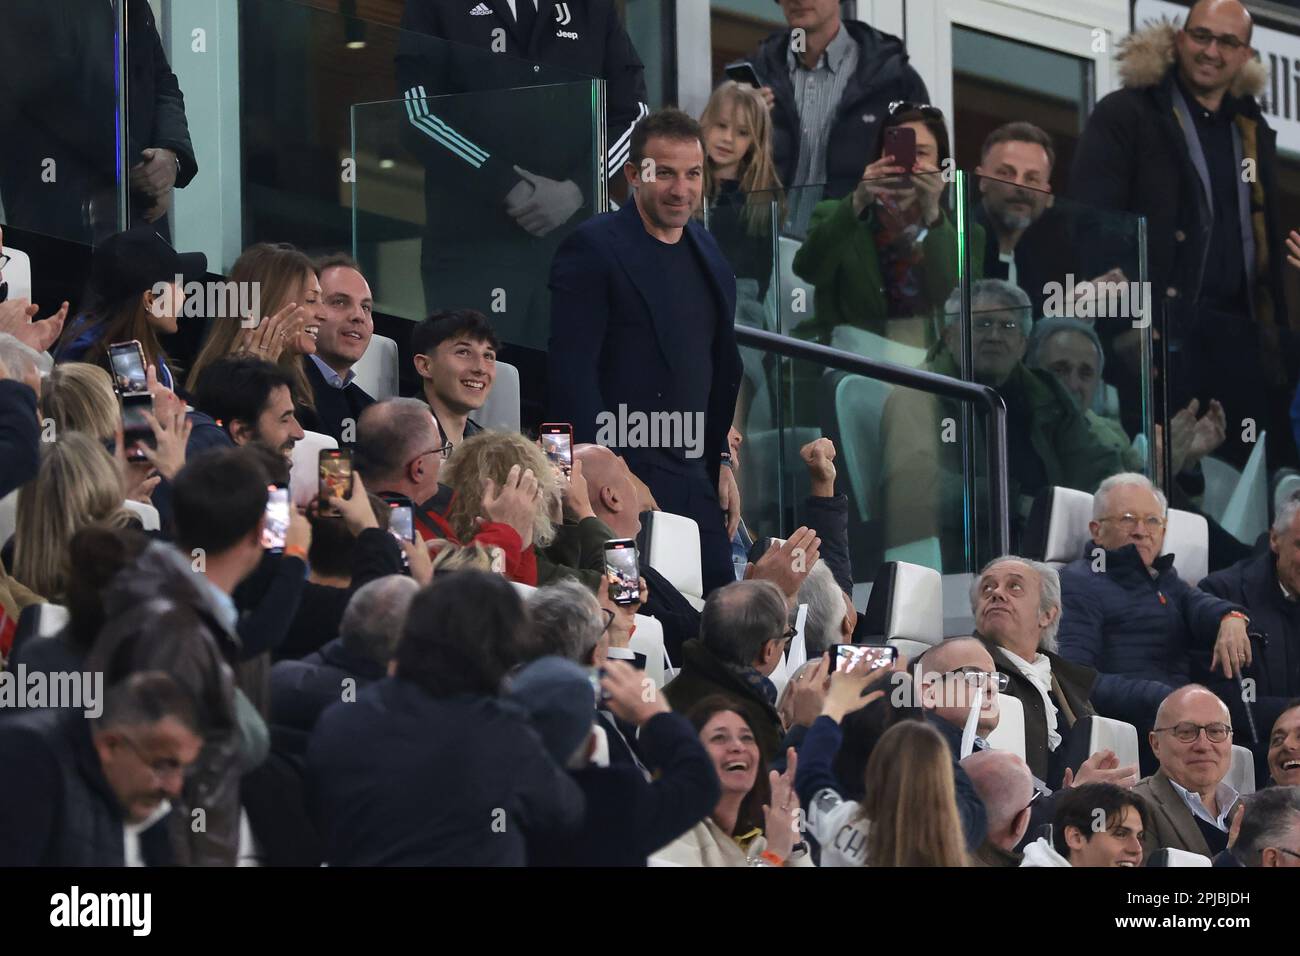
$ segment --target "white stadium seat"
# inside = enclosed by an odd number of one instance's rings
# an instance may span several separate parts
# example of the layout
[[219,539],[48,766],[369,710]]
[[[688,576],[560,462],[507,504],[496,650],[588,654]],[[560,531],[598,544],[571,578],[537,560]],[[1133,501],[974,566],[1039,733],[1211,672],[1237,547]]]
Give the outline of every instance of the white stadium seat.
[[1231,765],[1224,781],[1229,784],[1241,795],[1255,792],[1255,769],[1253,753],[1247,748],[1239,745],[1232,745]]
[[657,510],[649,514],[645,524],[647,554],[641,559],[663,576],[698,610],[704,608],[700,543],[698,525],[691,518]]
[[508,363],[498,361],[492,388],[482,407],[470,416],[473,421],[486,429],[518,432],[521,426],[520,395],[520,376],[516,367]]
[[361,358],[353,367],[356,384],[377,401],[397,397],[399,388],[399,352],[397,342],[382,335],[374,334]]
[[1089,748],[1090,755],[1106,750],[1112,751],[1116,756],[1120,766],[1139,766],[1139,741],[1136,727],[1130,723],[1094,714],[1091,719],[1091,732]]
[[928,648],[942,641],[944,633],[942,576],[932,568],[905,562],[885,562],[877,573],[865,611],[867,635],[898,648],[900,653],[913,659]]
[[998,724],[994,731],[988,735],[987,742],[992,749],[1012,752],[1024,759],[1026,750],[1023,706],[1018,699],[1007,694],[1000,694],[998,698],[1000,715]]

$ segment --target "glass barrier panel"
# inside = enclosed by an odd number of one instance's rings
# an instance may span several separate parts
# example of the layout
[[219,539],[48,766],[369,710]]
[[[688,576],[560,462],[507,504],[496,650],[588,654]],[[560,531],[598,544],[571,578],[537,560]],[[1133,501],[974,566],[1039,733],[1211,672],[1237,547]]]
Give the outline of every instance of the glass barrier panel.
[[[137,156],[145,147],[171,147],[183,159],[167,217],[154,222],[176,245],[205,252],[213,269],[227,271],[244,248],[256,242],[290,242],[314,255],[352,249],[352,186],[358,174],[353,162],[350,108],[360,103],[399,100],[408,93],[429,97],[590,80],[570,71],[538,64],[290,0],[170,0],[165,6],[163,47],[130,38],[131,142]],[[385,165],[396,160],[402,144],[392,137],[369,142],[366,149]],[[163,94],[166,61],[174,70],[183,102]],[[134,218],[149,214],[154,202],[148,195],[136,195],[131,203]],[[149,9],[146,0],[126,0],[130,8]],[[509,128],[510,115],[498,119]]]
[[598,139],[600,81],[405,99],[356,105],[351,113],[357,177],[353,190],[355,254],[372,280],[377,310],[416,321],[436,309],[475,308],[489,316],[499,337],[507,343],[545,350],[549,335],[549,271],[556,249],[574,227],[597,212],[603,197],[603,158]]
[[[109,3],[88,4],[74,26],[63,4],[43,0],[6,0],[0,13],[0,133],[0,224],[89,245],[117,231],[123,214],[121,194],[125,176],[134,184],[138,177],[133,162],[124,167],[120,153],[119,111],[121,80],[118,68],[127,35],[120,32],[118,11]],[[157,37],[146,2],[130,11],[128,35],[145,43]],[[132,139],[133,156],[146,144]]]

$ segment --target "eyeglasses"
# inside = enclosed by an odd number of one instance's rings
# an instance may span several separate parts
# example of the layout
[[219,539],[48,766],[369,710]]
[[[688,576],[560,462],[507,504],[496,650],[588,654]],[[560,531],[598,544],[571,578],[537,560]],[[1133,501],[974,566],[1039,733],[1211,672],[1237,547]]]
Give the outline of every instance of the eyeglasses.
[[1196,741],[1203,730],[1208,741],[1215,743],[1225,742],[1232,734],[1232,726],[1221,723],[1215,723],[1207,725],[1199,725],[1189,722],[1182,722],[1172,727],[1154,728],[1154,732],[1170,732],[1179,742],[1190,743]]
[[600,608],[605,617],[605,623],[602,633],[611,627],[615,619],[615,613],[612,609],[604,608]]
[[1020,321],[1016,319],[996,320],[989,318],[972,319],[972,325],[975,330],[985,332],[992,330],[995,326],[1003,333],[1007,335],[1020,334],[1022,330]]
[[0,253],[0,270],[7,266],[12,260],[10,256]]
[[198,764],[183,766],[176,760],[168,758],[150,761],[136,743],[124,734],[121,738],[161,783],[170,778],[179,778],[183,781],[190,780],[198,769]]
[[434,454],[439,454],[443,460],[448,459],[454,447],[453,443],[447,442],[440,447],[431,449],[421,453],[413,458],[408,462],[408,466],[423,457]]
[[1189,38],[1199,46],[1207,47],[1212,43],[1216,42],[1221,49],[1233,52],[1248,46],[1248,43],[1233,35],[1229,34],[1217,35],[1204,28],[1197,28],[1183,31]]
[[920,104],[905,100],[895,100],[888,105],[888,115],[892,117],[901,112],[919,112],[925,115],[942,119],[944,113],[938,108],[929,104]]
[[1141,518],[1131,513],[1126,513],[1119,515],[1101,517],[1098,522],[1111,521],[1118,523],[1123,530],[1132,532],[1140,523],[1147,532],[1154,533],[1166,526],[1167,520],[1162,517],[1150,515]]
[[1289,849],[1282,847],[1276,847],[1272,848],[1280,852],[1300,859],[1300,852],[1293,851]]
[[1008,675],[998,672],[987,672],[976,669],[968,669],[961,668],[945,673],[962,676],[971,687],[978,687],[991,683],[998,692],[1005,691],[1009,683]]

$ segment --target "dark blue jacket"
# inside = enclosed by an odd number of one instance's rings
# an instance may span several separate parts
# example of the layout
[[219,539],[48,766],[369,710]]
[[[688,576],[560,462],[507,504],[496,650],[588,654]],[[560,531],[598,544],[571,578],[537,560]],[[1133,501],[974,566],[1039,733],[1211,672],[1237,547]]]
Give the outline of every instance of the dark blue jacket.
[[[572,422],[575,442],[595,442],[600,412],[616,413],[621,405],[643,413],[691,411],[678,396],[677,359],[681,325],[694,317],[671,314],[662,290],[668,280],[638,248],[646,230],[634,201],[630,201],[617,212],[594,217],[577,228],[558,249],[551,268],[552,320],[549,353],[550,413],[553,420]],[[734,273],[712,236],[694,219],[685,228],[682,242],[690,242],[705,264],[714,295],[711,302],[698,304],[701,310],[711,306],[717,314],[712,360],[713,376],[705,417],[703,457],[713,488],[716,484],[743,372],[734,333],[736,290]]]
[[603,768],[590,766],[571,774],[586,796],[586,811],[580,831],[568,837],[550,833],[528,841],[528,864],[539,866],[644,866],[649,855],[673,841],[712,813],[720,796],[720,787],[712,760],[689,722],[678,714],[662,713],[645,722],[638,737],[640,752],[648,768],[656,775],[649,783],[634,764],[622,763]]
[[574,831],[583,819],[585,801],[580,787],[552,760],[524,712],[499,699],[465,695],[437,699],[412,682],[388,677],[360,691],[355,702],[333,704],[319,719],[307,750],[307,803],[325,847],[325,860],[332,866],[520,866],[526,863],[526,838],[552,830]]
[[19,380],[0,380],[0,463],[0,497],[5,496],[36,477],[38,471],[41,427],[37,417],[36,399],[34,391]]
[[[1252,641],[1254,660],[1242,675],[1256,681],[1253,714],[1260,740],[1266,743],[1272,725],[1290,700],[1300,695],[1300,602],[1288,601],[1281,592],[1276,571],[1276,557],[1269,549],[1211,575],[1200,582],[1200,588],[1216,596],[1242,606],[1250,618],[1249,631],[1261,637]],[[1244,719],[1241,693],[1236,683],[1218,675],[1209,685],[1227,702],[1232,714],[1238,744],[1249,744],[1249,731]]]
[[353,690],[357,691],[385,676],[386,666],[345,648],[343,638],[336,638],[300,660],[283,660],[275,664],[270,670],[271,719],[273,724],[310,732],[323,711],[343,698],[345,678],[354,680]]
[[1153,579],[1133,544],[1094,555],[1095,545],[1087,543],[1083,556],[1061,569],[1062,609],[1058,639],[1060,656],[1099,671],[1090,699],[1099,714],[1133,723],[1140,731],[1149,728],[1160,703],[1173,688],[1208,678],[1208,667],[1222,617],[1239,606],[1187,585],[1174,570],[1175,555],[1160,555],[1152,565],[1157,574]]

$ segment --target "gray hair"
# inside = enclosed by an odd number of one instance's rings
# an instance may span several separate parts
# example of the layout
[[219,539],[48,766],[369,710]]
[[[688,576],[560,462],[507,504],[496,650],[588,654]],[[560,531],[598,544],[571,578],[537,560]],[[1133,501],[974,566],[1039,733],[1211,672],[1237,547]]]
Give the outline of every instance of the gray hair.
[[978,795],[986,806],[988,817],[988,830],[990,835],[1008,830],[1018,815],[1027,807],[1034,791],[1033,776],[1024,759],[1009,751],[1001,751],[989,749],[975,752],[960,761],[960,766],[967,774]]
[[701,617],[701,642],[723,662],[744,666],[753,665],[767,642],[782,639],[788,622],[788,609],[785,597],[775,585],[766,580],[746,580],[733,582],[713,591],[706,601]]
[[1300,833],[1300,787],[1294,786],[1268,787],[1244,797],[1245,807],[1238,837],[1232,853],[1246,866],[1260,866],[1265,848],[1287,846]]
[[8,370],[11,377],[15,379],[25,378],[30,371],[42,377],[48,374],[53,364],[49,356],[30,347],[9,333],[0,333],[0,360]]
[[970,603],[973,614],[977,605],[980,581],[987,572],[998,565],[1009,562],[1020,562],[1036,572],[1040,581],[1039,614],[1045,614],[1055,607],[1058,612],[1052,622],[1040,634],[1039,649],[1055,652],[1057,648],[1057,635],[1061,618],[1062,602],[1060,578],[1057,569],[1048,564],[1012,554],[1008,554],[995,558],[987,563],[973,579],[970,590]]
[[527,604],[532,622],[534,635],[541,648],[541,654],[559,656],[584,666],[592,664],[592,654],[605,630],[605,620],[597,599],[587,587],[575,580],[567,579],[539,588],[529,598]]
[[419,588],[418,584],[406,575],[394,574],[378,578],[359,588],[350,599],[340,621],[339,631],[345,649],[380,664],[387,664],[393,655],[402,632],[411,602]]
[[[1022,333],[1029,337],[1033,329],[1033,307],[1028,295],[1019,287],[1003,279],[980,279],[971,284],[971,306],[973,312],[1010,311],[1015,313],[1020,324]],[[961,301],[960,286],[949,295],[944,307],[944,327],[954,324],[960,316]]]
[[1272,531],[1278,535],[1282,535],[1288,532],[1296,516],[1300,511],[1300,496],[1294,496],[1282,502],[1277,508],[1276,516],[1272,525]]
[[843,592],[826,563],[819,560],[811,569],[799,589],[797,599],[799,603],[809,605],[803,633],[808,659],[823,654],[830,645],[837,643],[842,634],[842,623],[847,613]]
[[1093,326],[1079,319],[1070,317],[1054,317],[1042,319],[1035,324],[1033,334],[1028,344],[1025,364],[1032,368],[1041,368],[1041,352],[1046,345],[1055,335],[1066,332],[1073,332],[1084,336],[1089,339],[1097,353],[1098,364],[1097,371],[1099,378],[1104,370],[1105,355],[1103,346]]
[[437,434],[437,427],[429,406],[421,400],[413,398],[393,398],[374,403],[363,411],[358,420],[355,446],[353,451],[354,465],[370,487],[375,487],[376,482],[401,479],[403,470],[418,451],[426,451],[430,433]]
[[1156,499],[1162,516],[1167,515],[1167,501],[1163,493],[1144,475],[1133,472],[1125,472],[1110,476],[1102,481],[1093,496],[1092,520],[1099,520],[1106,515],[1108,507],[1108,497],[1111,491],[1119,487],[1130,486],[1140,487],[1152,493]]

